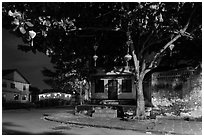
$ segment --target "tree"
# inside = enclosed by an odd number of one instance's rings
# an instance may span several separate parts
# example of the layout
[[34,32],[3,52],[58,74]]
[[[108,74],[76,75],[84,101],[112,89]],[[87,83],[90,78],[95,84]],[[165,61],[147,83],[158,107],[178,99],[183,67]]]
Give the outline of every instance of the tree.
[[51,77],[60,83],[65,82],[70,78],[77,77],[81,80],[84,79],[89,79],[88,75],[93,69],[94,63],[92,57],[95,53],[92,47],[96,44],[100,45],[96,52],[99,57],[97,61],[97,65],[98,67],[102,66],[109,70],[115,66],[122,65],[125,63],[123,58],[129,47],[131,50],[133,61],[129,63],[134,66],[135,80],[137,84],[137,116],[144,116],[144,99],[143,95],[142,82],[146,74],[159,65],[162,58],[168,50],[176,46],[178,42],[185,41],[192,41],[201,42],[201,19],[202,3],[152,3],[131,3],[120,2],[116,3],[3,3],[3,26],[10,28],[14,25],[14,29],[17,35],[23,38],[23,40],[29,45],[19,45],[20,50],[28,51],[32,50],[33,52],[40,51],[51,57],[51,62],[55,64],[55,71]]
[[[185,31],[188,29],[188,28],[195,11],[197,8],[197,6],[192,5],[188,3],[189,4],[186,8],[184,5],[186,5],[182,3],[182,5],[183,6],[175,8],[177,12],[181,12],[182,14],[181,10],[186,10],[191,7],[193,9],[189,10],[191,11],[189,18],[188,17],[186,21],[185,19],[186,24],[181,24],[185,22],[179,22],[179,17],[181,18],[184,20],[186,17],[185,13],[183,19],[182,15],[180,16],[173,16],[170,13],[166,14],[166,18],[168,14],[170,15],[170,19],[173,18],[173,24],[169,24],[167,28],[169,29],[172,25],[173,27],[168,35],[172,38],[167,40],[170,40],[165,45],[161,47],[159,51],[146,55],[143,54],[144,50],[146,49],[145,44],[147,44],[147,47],[154,45],[148,42],[152,40],[153,40],[157,42],[164,38],[160,35],[166,35],[165,31],[169,32],[169,31],[164,28],[167,27],[163,24],[165,24],[164,20],[166,20],[164,14],[161,13],[165,11],[165,10],[169,11],[171,10],[166,8],[169,6],[165,7],[161,6],[164,4],[154,4],[152,8],[156,10],[156,12],[152,11],[154,12],[151,14],[156,14],[159,16],[154,16],[155,18],[154,22],[152,22],[154,26],[152,26],[150,33],[151,34],[146,35],[147,39],[145,39],[145,41],[140,43],[139,45],[143,45],[142,49],[140,50],[139,54],[136,54],[134,48],[133,42],[130,33],[127,34],[129,39],[127,44],[132,48],[132,53],[134,62],[136,78],[138,83],[137,84],[137,106],[138,110],[137,111],[137,115],[140,116],[144,115],[144,102],[143,89],[142,83],[145,75],[154,68],[157,67],[158,63],[159,63],[158,59],[167,48],[170,47],[171,51],[174,46],[173,43],[179,39],[180,37],[185,36],[192,39],[193,37],[191,32],[191,34]],[[146,23],[145,25],[145,31],[142,32],[144,33],[148,33]],[[134,22],[132,22],[133,20],[132,18],[129,26],[132,27]],[[165,36],[164,39],[165,39],[169,37]],[[140,33],[140,29],[136,31],[138,32],[139,31]],[[138,29],[140,27],[134,27]],[[156,38],[152,35],[156,35]],[[149,14],[145,14],[146,16]],[[153,31],[157,31],[156,33]],[[150,15],[148,18],[151,17]],[[130,14],[132,14],[131,11]],[[145,18],[144,21],[146,21]],[[147,23],[149,23],[148,20]],[[170,33],[173,32],[173,34]],[[138,34],[141,35],[141,33]],[[197,27],[199,28],[200,26]]]

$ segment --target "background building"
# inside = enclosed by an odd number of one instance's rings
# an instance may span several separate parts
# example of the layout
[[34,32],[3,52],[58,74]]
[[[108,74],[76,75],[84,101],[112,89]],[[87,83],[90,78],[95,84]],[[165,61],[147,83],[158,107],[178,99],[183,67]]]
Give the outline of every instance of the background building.
[[29,90],[30,83],[29,82],[17,69],[11,69],[7,70],[3,70],[2,73],[2,99],[3,103],[8,103],[12,102],[25,103],[31,102],[31,98]]

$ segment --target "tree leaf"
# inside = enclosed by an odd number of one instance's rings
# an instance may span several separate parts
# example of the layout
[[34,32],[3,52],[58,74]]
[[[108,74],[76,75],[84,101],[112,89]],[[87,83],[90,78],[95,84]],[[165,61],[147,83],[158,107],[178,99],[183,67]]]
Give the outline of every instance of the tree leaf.
[[20,32],[23,34],[27,33],[25,32],[27,31],[23,28],[25,27],[19,27]]
[[15,20],[11,23],[16,25],[19,26],[20,24],[19,19],[13,19]]
[[25,22],[27,26],[31,27],[35,26],[30,22]]
[[10,9],[8,13],[9,16],[13,16],[13,13]]

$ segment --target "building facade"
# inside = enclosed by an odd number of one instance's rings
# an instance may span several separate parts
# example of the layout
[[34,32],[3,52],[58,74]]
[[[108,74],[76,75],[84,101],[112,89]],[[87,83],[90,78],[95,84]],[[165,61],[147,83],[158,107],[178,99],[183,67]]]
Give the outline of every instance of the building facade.
[[[91,100],[99,102],[107,102],[119,104],[124,104],[124,101],[128,102],[126,101],[132,102],[127,104],[131,104],[136,104],[135,103],[137,99],[137,92],[136,87],[135,78],[132,72],[116,71],[107,72],[98,70],[96,73],[91,75]],[[184,68],[183,69],[179,69],[162,72],[156,72],[148,74],[148,75],[143,81],[143,91],[145,102],[145,106],[152,106],[152,98],[155,94],[156,93],[162,94],[163,96],[167,96],[171,98],[177,97],[182,98],[187,95],[188,95],[191,90],[192,86],[192,83],[191,76],[194,75],[194,69]],[[113,102],[110,101],[112,100]]]
[[70,100],[71,98],[71,94],[61,93],[63,92],[52,92],[48,93],[43,93],[38,95],[39,97],[39,101],[49,99],[57,99]]
[[2,99],[3,103],[8,103],[12,102],[25,103],[31,102],[31,96],[29,90],[30,83],[29,82],[17,69],[14,69],[10,70],[3,70],[2,73]]
[[134,77],[133,73],[129,71],[127,72],[115,71],[107,72],[107,73],[103,71],[98,71],[98,72],[92,75],[91,78],[92,78],[91,83],[91,100],[97,102],[97,103],[101,101],[102,102],[106,104],[127,104],[131,102],[135,102],[136,100],[136,86],[134,83]]

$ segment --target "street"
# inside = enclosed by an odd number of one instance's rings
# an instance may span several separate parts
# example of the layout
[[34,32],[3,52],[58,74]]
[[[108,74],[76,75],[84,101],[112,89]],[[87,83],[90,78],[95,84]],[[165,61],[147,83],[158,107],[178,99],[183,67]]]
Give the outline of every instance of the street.
[[3,110],[2,113],[2,134],[5,135],[104,135],[108,134],[113,135],[122,135],[120,134],[127,135],[141,135],[146,133],[127,130],[118,130],[102,128],[86,127],[81,126],[69,125],[64,124],[55,122],[47,121],[43,119],[43,115],[48,115],[54,113],[65,112],[72,111],[72,110],[64,108],[56,108],[54,109],[35,109],[27,110],[23,109],[15,110]]

